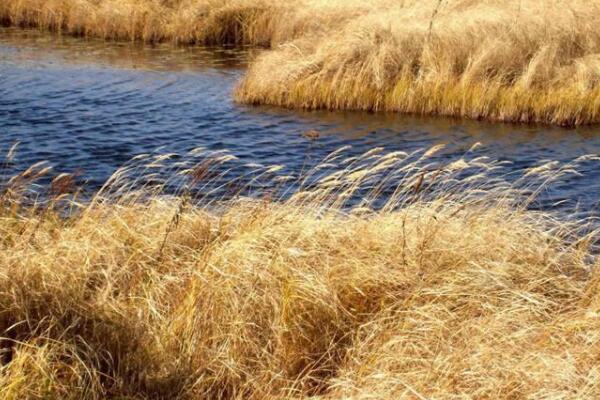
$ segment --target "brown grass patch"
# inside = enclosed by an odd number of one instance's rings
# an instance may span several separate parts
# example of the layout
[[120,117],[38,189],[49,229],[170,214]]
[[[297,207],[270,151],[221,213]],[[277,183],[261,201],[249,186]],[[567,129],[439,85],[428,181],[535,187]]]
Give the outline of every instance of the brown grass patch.
[[[373,151],[358,158],[344,159],[339,152],[307,175],[305,187],[286,200],[237,198],[219,203],[194,203],[190,186],[178,198],[119,191],[132,169],[120,171],[92,202],[77,206],[66,200],[66,190],[50,204],[26,205],[15,188],[3,192],[0,213],[0,324],[1,340],[0,393],[4,399],[41,398],[101,399],[199,398],[328,398],[595,398],[600,395],[598,265],[590,251],[594,235],[572,237],[579,224],[560,223],[549,214],[525,210],[519,188],[499,183],[486,186],[489,179],[477,175],[493,166],[474,156],[448,164],[434,163],[435,150],[411,155]],[[573,167],[549,165],[529,171],[521,188],[536,189],[530,180],[569,174]],[[385,181],[397,184],[396,193],[379,212],[370,208]],[[339,209],[352,193],[359,193],[361,187],[370,189],[362,198],[373,201]],[[206,174],[198,178],[192,165],[176,175],[189,176],[188,185],[208,185]],[[329,163],[338,166],[311,186],[309,177],[326,170]],[[76,207],[69,218],[56,214],[65,207]],[[153,166],[166,161],[166,157],[149,160]],[[278,170],[274,167],[265,167],[258,176]],[[233,159],[221,156],[212,165]],[[42,174],[29,171],[28,180]]]

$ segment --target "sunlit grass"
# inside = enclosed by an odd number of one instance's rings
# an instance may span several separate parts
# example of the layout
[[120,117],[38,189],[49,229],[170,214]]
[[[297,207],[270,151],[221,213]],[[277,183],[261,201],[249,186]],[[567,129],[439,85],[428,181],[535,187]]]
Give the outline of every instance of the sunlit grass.
[[[290,16],[296,9],[295,2],[290,0],[279,1],[265,0],[227,0],[223,1],[207,0],[98,0],[5,0],[0,5],[0,19],[11,25],[38,27],[55,31],[78,35],[99,37],[114,40],[138,40],[146,42],[171,41],[183,44],[201,43],[208,44],[240,44],[269,45],[278,38],[286,39],[288,34],[293,35],[295,31],[304,31],[301,26],[294,28],[293,24],[284,28],[281,19]],[[297,24],[309,23],[308,17]]]
[[[100,192],[84,201],[77,201],[77,180],[60,174],[49,187],[35,185],[50,172],[43,163],[13,176],[3,187],[0,211],[0,397],[7,399],[40,398],[88,399],[115,398],[254,398],[594,398],[600,395],[598,265],[590,249],[597,235],[579,233],[585,221],[560,221],[556,215],[528,210],[539,189],[575,173],[580,162],[593,162],[594,157],[583,157],[567,165],[548,163],[527,171],[511,185],[502,178],[502,165],[469,151],[464,157],[447,163],[435,158],[441,147],[409,154],[374,149],[361,156],[348,157],[343,148],[300,177],[285,176],[285,167],[243,164],[227,153],[210,154],[200,149],[181,158],[171,155],[139,157],[114,175]],[[246,179],[228,189],[229,171]],[[35,201],[32,193],[47,193]]]
[[378,10],[375,6],[370,13],[349,20],[342,29],[329,31],[324,35],[301,38],[267,53],[254,63],[236,93],[236,98],[242,102],[314,109],[349,109],[457,116],[498,121],[553,124],[567,126],[595,123],[599,120],[600,101],[598,85],[600,39],[592,21],[600,10],[595,2],[483,1],[426,1]]

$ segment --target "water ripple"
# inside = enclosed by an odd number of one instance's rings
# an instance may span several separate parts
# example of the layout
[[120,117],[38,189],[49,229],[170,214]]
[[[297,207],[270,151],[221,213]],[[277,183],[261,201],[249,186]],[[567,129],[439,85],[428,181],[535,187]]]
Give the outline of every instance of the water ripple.
[[[342,112],[297,112],[268,107],[252,108],[234,104],[230,95],[252,52],[247,50],[195,48],[185,49],[167,46],[149,47],[45,36],[38,33],[1,29],[0,37],[0,152],[6,152],[15,141],[22,142],[15,169],[23,168],[41,160],[49,160],[58,171],[83,170],[91,186],[99,185],[130,157],[161,147],[163,151],[184,153],[201,145],[212,150],[227,149],[244,161],[266,164],[284,164],[293,173],[305,167],[307,159],[316,161],[342,146],[350,144],[357,154],[381,145],[390,151],[401,150],[409,152],[441,143],[449,144],[440,157],[456,158],[477,142],[483,143],[482,154],[511,162],[512,171],[520,171],[546,159],[568,161],[585,154],[600,154],[600,134],[597,128],[580,128],[573,130],[554,128],[491,124],[458,120]],[[546,206],[563,199],[589,210],[597,208],[600,203],[600,171],[597,164],[582,165],[583,176],[573,177],[546,194]],[[314,144],[300,135],[311,128],[321,133],[320,139]]]

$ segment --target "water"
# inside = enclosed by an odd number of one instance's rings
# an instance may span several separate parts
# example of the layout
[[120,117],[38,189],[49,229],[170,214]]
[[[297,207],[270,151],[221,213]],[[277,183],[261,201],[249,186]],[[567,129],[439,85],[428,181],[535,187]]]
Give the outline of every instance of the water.
[[[121,165],[135,155],[155,151],[183,153],[200,145],[212,150],[228,149],[244,162],[259,162],[263,164],[284,164],[291,174],[305,167],[308,153],[311,160],[317,160],[344,145],[353,145],[351,152],[361,154],[374,147],[383,146],[389,151],[402,150],[407,152],[441,143],[448,144],[440,156],[449,159],[459,157],[476,142],[483,143],[480,154],[511,162],[510,171],[518,171],[539,164],[540,160],[549,159],[567,162],[584,154],[600,154],[600,128],[594,127],[573,129],[488,123],[448,119],[351,112],[302,112],[265,107],[249,107],[237,104],[232,99],[233,88],[242,75],[249,59],[255,56],[258,50],[247,49],[175,48],[169,45],[146,46],[62,37],[1,27],[0,35],[0,153],[6,152],[15,141],[21,142],[14,169],[24,168],[38,161],[47,160],[60,172],[80,171],[90,188],[97,188]],[[574,176],[560,183],[545,195],[543,204],[548,207],[559,201],[592,212],[598,207],[600,198],[600,164],[590,162],[581,166],[582,176]],[[321,137],[315,142],[308,141],[301,133],[311,129],[317,130]]]

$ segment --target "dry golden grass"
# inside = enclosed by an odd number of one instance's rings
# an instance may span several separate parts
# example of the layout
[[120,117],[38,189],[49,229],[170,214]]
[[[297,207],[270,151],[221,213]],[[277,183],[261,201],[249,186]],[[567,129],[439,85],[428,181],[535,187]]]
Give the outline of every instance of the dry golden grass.
[[68,33],[112,39],[217,44],[233,43],[270,46],[272,50],[255,62],[236,92],[236,98],[244,103],[278,105],[288,107],[366,110],[454,116],[501,121],[554,124],[568,126],[600,122],[600,35],[596,27],[600,12],[600,2],[593,0],[446,0],[401,1],[381,0],[326,1],[322,0],[3,0],[0,4],[0,20],[7,24],[39,27]]
[[[579,225],[556,221],[551,215],[526,210],[523,189],[535,190],[538,183],[572,172],[574,166],[545,165],[530,172],[513,186],[485,175],[501,167],[472,155],[444,166],[430,158],[438,149],[409,155],[376,150],[348,160],[340,150],[305,176],[302,185],[289,198],[274,201],[260,195],[257,201],[239,196],[218,202],[198,197],[196,193],[219,188],[220,167],[236,160],[223,154],[187,163],[168,164],[169,156],[141,159],[141,167],[126,166],[86,205],[74,205],[70,199],[73,183],[63,175],[53,181],[50,203],[27,204],[27,189],[47,172],[42,164],[20,174],[4,186],[0,211],[0,325],[1,339],[0,394],[3,399],[69,398],[74,399],[144,399],[387,398],[592,399],[600,397],[600,307],[598,266],[589,249],[594,235],[572,237]],[[160,188],[133,192],[128,184],[161,167],[183,186],[179,196],[159,196]],[[285,180],[276,167],[250,167],[255,179]],[[379,211],[370,210],[385,187],[394,191]],[[363,188],[361,204],[343,204]],[[72,206],[70,218],[56,214]]]
[[304,34],[308,31],[321,30],[325,27],[337,26],[345,20],[361,12],[360,1],[349,2],[342,7],[332,4],[318,5],[319,12],[316,16],[313,8],[306,6],[312,2],[288,0],[100,0],[4,0],[0,5],[0,20],[7,24],[28,27],[37,27],[65,33],[117,40],[139,40],[147,42],[168,41],[184,44],[200,43],[209,44],[246,44],[270,46]]
[[237,99],[247,103],[280,105],[290,107],[367,110],[455,116],[502,121],[547,123],[569,126],[600,122],[600,58],[600,38],[595,21],[600,15],[600,3],[593,1],[540,1],[536,0],[496,1],[455,0],[446,2],[422,1],[382,11],[374,11],[350,20],[341,30],[330,31],[325,36],[301,38],[264,55],[251,68],[236,94]]

